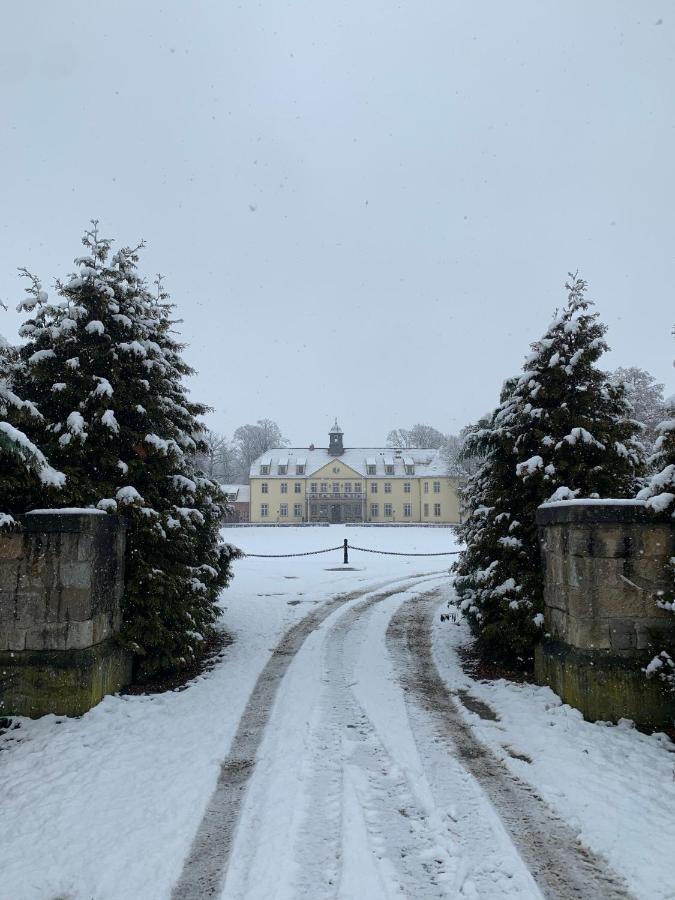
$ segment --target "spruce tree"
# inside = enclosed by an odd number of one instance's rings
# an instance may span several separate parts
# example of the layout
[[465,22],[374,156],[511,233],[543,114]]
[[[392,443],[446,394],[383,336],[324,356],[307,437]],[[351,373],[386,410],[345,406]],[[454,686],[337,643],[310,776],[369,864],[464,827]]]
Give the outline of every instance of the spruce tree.
[[526,668],[531,664],[534,645],[543,621],[543,578],[536,522],[536,508],[545,501],[583,497],[631,497],[643,464],[643,449],[636,436],[641,426],[631,419],[623,385],[614,385],[596,365],[607,346],[604,337],[606,330],[585,294],[586,282],[576,276],[569,276],[567,304],[533,348],[520,377],[508,387],[487,425],[468,442],[484,452],[486,458],[478,473],[469,482],[463,498],[469,516],[459,532],[467,545],[456,566],[458,594],[483,654],[513,667]]
[[57,282],[58,301],[49,303],[31,278],[23,308],[31,315],[20,331],[26,342],[21,351],[26,367],[20,385],[28,399],[40,398],[45,424],[34,429],[68,478],[63,503],[123,513],[128,521],[124,623],[120,639],[136,654],[140,676],[182,665],[199,653],[218,615],[217,597],[231,577],[231,561],[238,551],[219,542],[219,528],[226,513],[226,499],[217,485],[197,472],[194,455],[203,449],[204,426],[198,419],[208,408],[189,400],[184,381],[192,372],[173,333],[172,308],[159,280],[153,293],[137,270],[141,246],[112,253],[110,241],[100,238],[96,222],[82,239],[88,253],[75,261],[79,270],[64,282]]
[[[24,513],[29,506],[32,497],[38,487],[47,497],[51,493],[55,494],[65,481],[65,476],[51,467],[43,453],[28,437],[22,429],[31,419],[35,424],[41,420],[41,415],[35,404],[20,398],[11,387],[19,365],[19,352],[0,335],[0,470],[2,474],[0,481],[0,529],[14,527],[16,523],[13,515]],[[37,288],[42,292],[42,287],[38,283]]]
[[[667,417],[656,428],[657,436],[649,462],[656,470],[636,496],[644,501],[647,508],[658,518],[675,524],[675,394],[665,402]],[[671,688],[675,691],[675,646],[669,646],[658,653],[647,667],[647,675],[658,676],[668,683]],[[659,606],[675,614],[675,556],[669,562],[670,591],[657,602]]]

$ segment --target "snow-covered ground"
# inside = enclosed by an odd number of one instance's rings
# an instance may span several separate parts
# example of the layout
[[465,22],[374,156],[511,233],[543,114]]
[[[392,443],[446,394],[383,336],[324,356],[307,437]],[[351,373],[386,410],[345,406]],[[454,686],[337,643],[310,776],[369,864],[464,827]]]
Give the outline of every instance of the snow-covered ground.
[[[190,849],[210,809],[235,802],[216,786],[221,765],[249,743],[256,753],[246,790],[236,801],[240,819],[227,847],[214,846],[216,865],[230,854],[223,896],[228,900],[411,897],[540,897],[534,879],[482,787],[439,736],[424,703],[415,698],[403,636],[396,622],[401,610],[444,607],[452,588],[445,572],[451,557],[391,557],[352,552],[347,570],[339,552],[293,559],[244,559],[236,563],[236,577],[223,596],[223,625],[235,638],[216,667],[184,690],[156,696],[110,697],[81,719],[20,720],[20,727],[0,737],[0,900],[169,898],[176,883],[190,896],[190,876],[201,862]],[[450,691],[466,691],[492,708],[499,718],[482,719],[458,702],[459,716],[509,771],[534,788],[588,848],[605,858],[637,898],[673,898],[673,867],[670,836],[675,833],[675,758],[664,742],[629,728],[589,724],[546,689],[503,683],[474,683],[459,669],[453,647],[466,638],[464,627],[439,622],[436,614],[433,634],[435,658]],[[224,537],[252,553],[286,553],[340,545],[343,537],[360,546],[411,552],[440,552],[456,549],[449,529],[251,528],[225,530]],[[269,698],[269,710],[251,710],[252,695]],[[303,633],[303,618],[316,617],[316,624]],[[291,636],[275,655],[274,648],[291,628]],[[276,663],[279,680],[265,684]],[[325,605],[339,594],[350,599]]]

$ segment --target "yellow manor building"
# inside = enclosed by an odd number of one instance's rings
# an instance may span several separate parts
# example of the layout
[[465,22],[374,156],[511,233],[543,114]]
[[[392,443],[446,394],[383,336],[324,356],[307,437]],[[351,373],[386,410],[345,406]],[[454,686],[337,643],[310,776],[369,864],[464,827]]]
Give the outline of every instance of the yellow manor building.
[[437,449],[347,448],[343,447],[343,433],[336,421],[329,434],[329,448],[285,448],[269,450],[253,462],[250,471],[250,522],[255,523],[362,522],[383,524],[402,523],[455,524],[460,521],[458,495],[458,479],[447,476],[445,462]]

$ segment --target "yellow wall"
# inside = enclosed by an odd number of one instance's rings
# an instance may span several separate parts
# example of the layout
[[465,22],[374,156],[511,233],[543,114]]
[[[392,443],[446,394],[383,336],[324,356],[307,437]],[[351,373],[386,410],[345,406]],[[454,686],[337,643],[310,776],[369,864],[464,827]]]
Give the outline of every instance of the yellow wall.
[[[319,493],[322,483],[327,484],[327,498],[333,494],[333,483],[337,482],[344,497],[344,482],[350,482],[353,490],[355,481],[361,483],[361,491],[365,490],[366,522],[392,523],[417,522],[443,524],[459,523],[460,519],[457,480],[446,476],[374,477],[364,477],[336,459],[312,475],[286,478],[258,476],[251,478],[250,521],[262,523],[297,523],[307,520],[307,499],[312,482],[316,482]],[[404,517],[404,503],[411,503],[411,517]],[[379,515],[374,518],[371,514],[371,503],[377,503]],[[392,516],[384,516],[384,505],[392,504]],[[301,504],[302,516],[294,516],[294,504]],[[288,516],[281,516],[280,510],[283,503],[288,504]],[[261,506],[264,502],[268,505],[267,517],[261,516]],[[433,515],[435,503],[440,503],[440,516]],[[410,483],[410,493],[405,492],[404,483]],[[296,483],[300,484],[300,493],[296,494],[294,488]],[[287,493],[282,493],[282,484],[287,484]],[[377,494],[372,491],[372,484],[377,484]],[[385,489],[386,484],[392,485],[389,494]],[[434,492],[434,483],[438,483],[439,492]],[[424,492],[424,483],[428,483],[428,493]],[[267,484],[267,493],[263,493],[263,484]],[[429,504],[425,515],[424,504]]]

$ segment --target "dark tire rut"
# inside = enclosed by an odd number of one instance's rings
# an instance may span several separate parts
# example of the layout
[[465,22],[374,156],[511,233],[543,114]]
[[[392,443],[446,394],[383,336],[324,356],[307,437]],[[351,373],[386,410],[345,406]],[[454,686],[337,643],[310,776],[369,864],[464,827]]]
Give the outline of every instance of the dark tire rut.
[[373,602],[381,601],[438,573],[427,573],[394,579],[349,593],[339,595],[320,605],[289,629],[278,644],[258,678],[241,718],[228,755],[222,762],[216,786],[194,839],[180,876],[172,892],[172,900],[198,900],[221,896],[236,829],[249,782],[255,767],[255,758],[281,682],[288,668],[305,641],[335,610],[354,600],[373,594]]
[[602,859],[580,844],[576,832],[550,809],[532,787],[509,772],[505,765],[478,740],[462,716],[456,701],[436,668],[431,645],[431,629],[439,601],[439,591],[434,591],[420,598],[403,604],[392,618],[387,633],[387,643],[393,657],[400,661],[403,674],[401,678],[407,702],[420,706],[431,716],[436,734],[447,746],[448,753],[460,759],[464,767],[478,782],[500,817],[512,840],[544,896],[558,900],[631,900],[633,896],[619,877],[610,870]]

